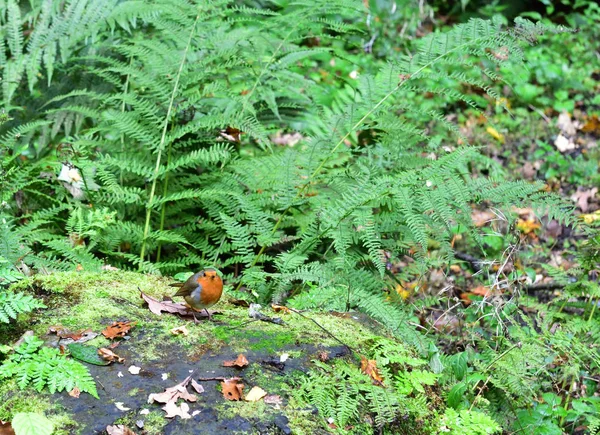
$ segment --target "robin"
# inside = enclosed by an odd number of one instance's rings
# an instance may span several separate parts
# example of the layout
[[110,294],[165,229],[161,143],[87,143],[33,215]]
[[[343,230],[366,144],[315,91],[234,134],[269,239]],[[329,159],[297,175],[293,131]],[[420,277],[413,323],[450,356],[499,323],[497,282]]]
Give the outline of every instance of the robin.
[[185,283],[175,283],[170,286],[181,287],[174,296],[182,296],[191,308],[195,323],[198,323],[193,310],[205,310],[210,321],[211,315],[207,309],[217,303],[221,297],[223,289],[223,281],[214,268],[207,268],[189,277]]

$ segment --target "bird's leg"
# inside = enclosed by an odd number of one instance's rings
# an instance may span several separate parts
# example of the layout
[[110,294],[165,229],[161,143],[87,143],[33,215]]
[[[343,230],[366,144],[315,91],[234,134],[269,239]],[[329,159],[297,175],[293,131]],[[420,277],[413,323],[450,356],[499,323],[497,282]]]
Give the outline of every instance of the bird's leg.
[[191,309],[193,310],[191,310],[195,325],[196,324],[198,324],[199,323],[196,317],[195,316],[195,310]]
[[213,320],[211,318],[211,317],[210,313],[206,307],[205,310],[207,314],[209,321]]

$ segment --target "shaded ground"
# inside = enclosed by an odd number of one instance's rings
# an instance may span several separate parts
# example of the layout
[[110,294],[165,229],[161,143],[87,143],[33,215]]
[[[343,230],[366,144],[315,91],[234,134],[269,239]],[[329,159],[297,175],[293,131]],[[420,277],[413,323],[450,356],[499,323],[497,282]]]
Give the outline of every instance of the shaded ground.
[[[286,324],[280,325],[264,322],[249,322],[248,309],[223,300],[217,307],[220,312],[211,323],[205,320],[196,325],[186,318],[165,314],[158,316],[150,312],[139,294],[138,287],[146,293],[160,298],[173,292],[164,279],[125,272],[106,272],[101,274],[83,273],[63,273],[19,282],[18,289],[42,294],[49,308],[8,327],[1,326],[0,337],[13,339],[29,329],[53,346],[59,345],[57,336],[47,333],[50,327],[59,325],[74,331],[88,328],[98,333],[114,321],[137,321],[136,325],[114,351],[126,361],[122,364],[114,363],[108,367],[86,364],[97,383],[99,400],[83,392],[78,399],[64,392],[52,395],[46,392],[34,393],[32,389],[19,390],[13,380],[6,382],[0,388],[0,419],[6,419],[20,411],[42,411],[53,420],[61,434],[103,434],[108,425],[124,424],[141,434],[186,434],[253,433],[268,434],[327,433],[323,418],[312,409],[298,406],[290,393],[316,358],[353,358],[351,352],[311,321],[293,313],[281,314],[265,308],[265,315],[282,317]],[[159,403],[148,404],[148,394],[158,393],[183,381],[191,372],[206,390],[190,406],[189,412],[200,411],[190,419],[166,419]],[[355,315],[309,314],[312,318],[341,340],[357,349],[377,335],[363,315],[361,323]],[[281,404],[225,400],[220,390],[220,381],[201,379],[241,376],[245,394],[254,386],[259,386],[269,394],[281,396]],[[242,352],[251,364],[241,369],[223,366],[224,360],[232,360]],[[111,341],[100,335],[85,344],[100,347],[108,346]],[[189,336],[174,335],[170,330],[183,324],[189,329]],[[131,364],[142,368],[136,376],[127,371]],[[284,363],[279,360],[284,353],[290,356]]]

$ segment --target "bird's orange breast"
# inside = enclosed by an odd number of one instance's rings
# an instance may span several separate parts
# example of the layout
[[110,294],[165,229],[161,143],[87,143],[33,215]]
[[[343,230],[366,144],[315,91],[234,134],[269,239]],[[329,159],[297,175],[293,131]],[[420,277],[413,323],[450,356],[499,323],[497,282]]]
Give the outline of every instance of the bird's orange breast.
[[223,282],[219,276],[215,276],[213,277],[202,277],[198,279],[198,283],[202,286],[202,290],[200,295],[200,299],[203,305],[209,306],[215,304],[221,297],[223,290]]

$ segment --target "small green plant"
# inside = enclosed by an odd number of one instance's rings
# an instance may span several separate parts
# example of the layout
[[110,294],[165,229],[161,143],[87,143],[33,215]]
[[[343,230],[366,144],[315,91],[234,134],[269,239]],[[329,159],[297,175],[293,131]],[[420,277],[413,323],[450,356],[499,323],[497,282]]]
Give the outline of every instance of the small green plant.
[[40,393],[46,386],[51,393],[63,391],[70,391],[76,388],[82,392],[86,392],[97,398],[98,396],[95,383],[87,368],[80,363],[68,358],[57,349],[43,346],[43,341],[33,335],[25,338],[23,343],[0,365],[0,378],[16,378],[17,385],[22,389],[31,385]]
[[0,290],[0,322],[9,323],[11,319],[16,319],[19,313],[23,313],[30,312],[38,308],[46,308],[46,306],[40,301],[27,294]]
[[51,435],[54,430],[54,424],[43,415],[36,413],[17,413],[13,418],[11,424],[15,432],[15,435]]
[[427,388],[436,384],[438,375],[426,369],[427,361],[416,357],[409,351],[384,338],[378,338],[371,347],[369,358],[373,358],[377,372],[383,379],[382,383],[376,382],[356,365],[345,361],[336,361],[332,364],[315,361],[316,368],[307,375],[301,382],[298,389],[292,393],[301,403],[308,403],[316,407],[323,418],[336,433],[359,434],[370,432],[375,427],[381,430],[388,430],[400,424],[417,432],[409,433],[420,433],[421,420],[433,418],[434,413],[431,407],[431,398]]

